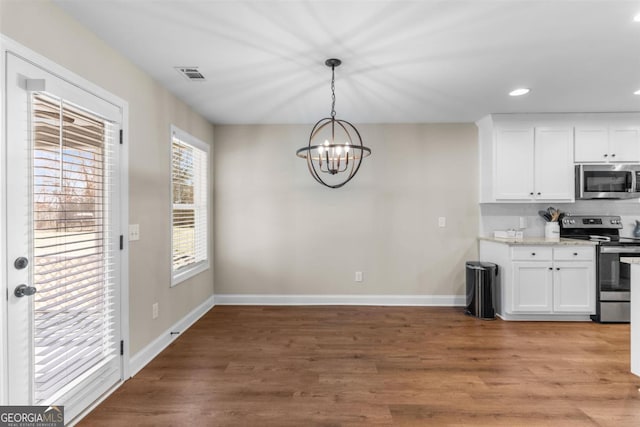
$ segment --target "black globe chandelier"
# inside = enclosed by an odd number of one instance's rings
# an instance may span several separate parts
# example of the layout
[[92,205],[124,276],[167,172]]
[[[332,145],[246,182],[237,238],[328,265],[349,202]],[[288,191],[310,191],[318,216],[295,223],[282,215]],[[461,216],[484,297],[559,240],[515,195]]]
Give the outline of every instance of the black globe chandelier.
[[331,117],[324,117],[316,123],[311,131],[308,145],[297,150],[296,155],[307,160],[308,169],[316,181],[329,188],[341,188],[355,176],[359,169],[363,159],[371,154],[371,149],[363,145],[361,136],[356,127],[347,121],[336,118],[335,103],[335,67],[341,65],[341,60],[333,58],[325,60],[325,65],[332,68],[331,88],[332,98]]

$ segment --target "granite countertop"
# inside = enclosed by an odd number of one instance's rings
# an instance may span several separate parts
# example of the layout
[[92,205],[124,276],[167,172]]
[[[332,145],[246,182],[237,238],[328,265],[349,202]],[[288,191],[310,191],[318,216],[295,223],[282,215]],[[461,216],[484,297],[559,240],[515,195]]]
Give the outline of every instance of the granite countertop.
[[620,262],[631,264],[640,264],[640,257],[620,257]]
[[547,240],[543,237],[526,237],[520,240],[516,240],[515,238],[506,238],[484,237],[480,237],[477,239],[481,240],[507,244],[510,245],[539,245],[554,246],[558,245],[565,246],[594,246],[598,243],[587,240],[572,239],[566,238],[561,238],[558,240]]

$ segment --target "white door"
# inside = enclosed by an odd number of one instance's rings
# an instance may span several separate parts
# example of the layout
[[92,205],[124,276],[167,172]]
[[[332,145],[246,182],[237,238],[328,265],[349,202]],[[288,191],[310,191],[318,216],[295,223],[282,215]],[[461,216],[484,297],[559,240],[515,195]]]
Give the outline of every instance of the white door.
[[594,268],[592,262],[570,262],[556,262],[554,265],[554,294],[553,303],[555,312],[580,313],[595,314],[595,301]]
[[533,128],[524,127],[519,129],[498,129],[496,135],[495,148],[496,146],[494,180],[495,198],[501,200],[530,200],[534,197],[533,168],[533,159],[534,137]]
[[122,114],[119,108],[77,87],[10,53],[7,58],[7,259],[8,302],[7,325],[8,400],[10,405],[64,405],[67,423],[122,378],[120,312],[119,170],[119,146],[117,142]]
[[610,130],[610,150],[611,152],[609,157],[611,162],[640,162],[640,129],[636,127],[612,127]]
[[575,175],[573,163],[573,133],[571,128],[535,128],[535,165],[534,169],[535,183],[535,198],[541,200],[558,200],[573,201],[575,190]]
[[548,313],[552,311],[552,301],[553,275],[551,263],[541,262],[513,262],[513,278],[512,311],[515,313]]
[[574,129],[575,134],[574,138],[574,159],[576,163],[591,163],[596,162],[600,163],[608,161],[609,149],[609,136],[607,127],[587,127],[579,126]]

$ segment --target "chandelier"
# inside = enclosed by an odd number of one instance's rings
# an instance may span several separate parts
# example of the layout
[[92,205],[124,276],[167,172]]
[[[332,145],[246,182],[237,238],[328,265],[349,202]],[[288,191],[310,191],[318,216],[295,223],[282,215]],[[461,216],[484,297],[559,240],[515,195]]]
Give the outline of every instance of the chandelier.
[[331,117],[324,117],[316,123],[311,131],[308,145],[297,150],[296,155],[307,160],[307,165],[312,176],[321,184],[330,188],[340,188],[352,179],[358,171],[364,158],[371,154],[371,149],[363,145],[361,137],[355,126],[348,122],[336,118],[335,103],[335,67],[341,65],[341,59],[327,59],[324,65],[331,67],[332,73],[331,86],[332,98]]

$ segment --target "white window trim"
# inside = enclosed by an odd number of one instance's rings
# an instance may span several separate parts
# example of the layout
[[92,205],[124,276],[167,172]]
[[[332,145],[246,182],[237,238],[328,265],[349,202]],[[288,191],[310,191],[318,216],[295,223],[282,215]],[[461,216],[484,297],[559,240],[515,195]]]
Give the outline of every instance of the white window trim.
[[194,264],[194,265],[179,272],[173,272],[173,248],[174,244],[173,239],[173,178],[169,179],[170,193],[170,210],[171,214],[169,231],[171,244],[170,257],[171,287],[174,287],[192,277],[193,277],[210,268],[211,251],[209,250],[210,246],[211,226],[210,220],[211,216],[210,171],[211,166],[210,155],[210,145],[193,136],[174,125],[170,126],[169,144],[170,172],[174,166],[172,162],[173,158],[172,143],[174,137],[207,153],[206,189],[207,201],[207,259]]

